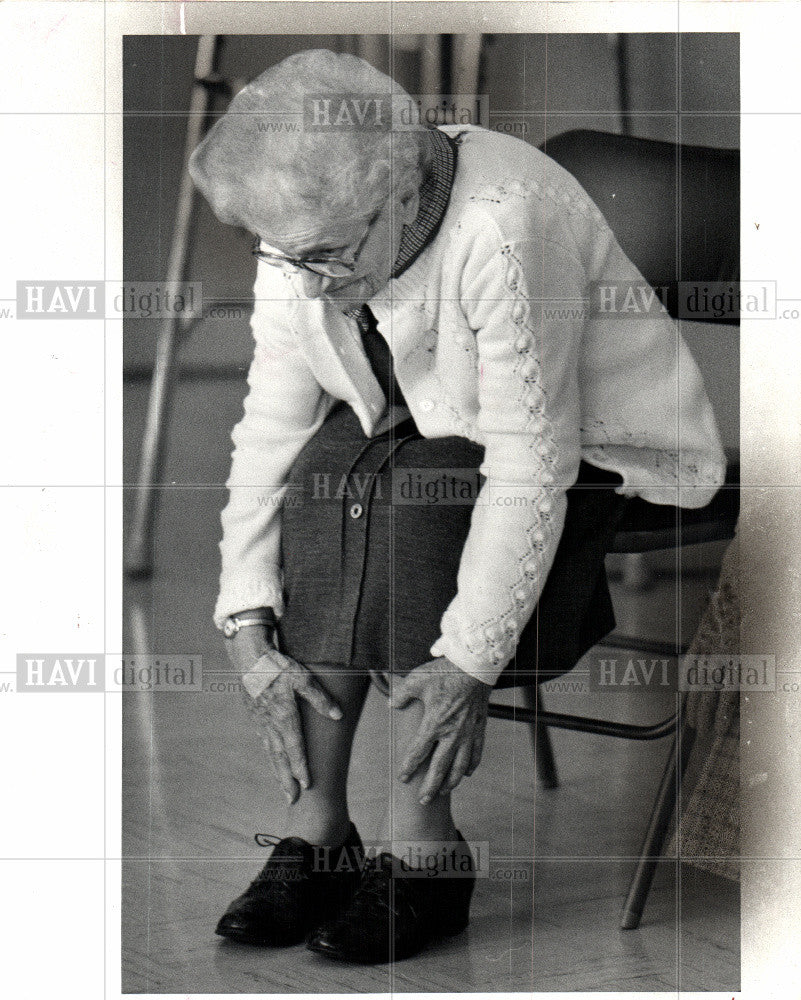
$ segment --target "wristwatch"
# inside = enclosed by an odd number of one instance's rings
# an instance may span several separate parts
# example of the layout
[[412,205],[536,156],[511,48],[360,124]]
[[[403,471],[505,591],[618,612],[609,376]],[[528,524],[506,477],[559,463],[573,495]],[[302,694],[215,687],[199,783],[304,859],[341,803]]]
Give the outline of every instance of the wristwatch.
[[237,634],[242,627],[259,625],[273,627],[278,623],[272,608],[263,608],[255,611],[233,614],[227,617],[223,623],[221,630],[226,638],[231,638]]

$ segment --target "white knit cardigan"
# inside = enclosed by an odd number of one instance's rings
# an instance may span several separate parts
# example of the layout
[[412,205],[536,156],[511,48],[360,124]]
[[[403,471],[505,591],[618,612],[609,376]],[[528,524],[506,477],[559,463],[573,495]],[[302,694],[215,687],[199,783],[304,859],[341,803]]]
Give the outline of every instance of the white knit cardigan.
[[[674,323],[658,301],[648,314],[591,311],[587,302],[590,283],[629,283],[648,290],[641,274],[625,256],[601,214],[574,178],[539,150],[518,140],[477,128],[445,128],[459,138],[457,169],[449,205],[438,234],[414,263],[369,303],[392,352],[397,379],[420,433],[427,438],[460,435],[486,448],[481,472],[487,478],[476,502],[458,573],[456,595],[444,613],[431,656],[444,656],[468,673],[491,685],[513,656],[520,633],[532,615],[551,566],[564,524],[567,490],[576,480],[580,459],[623,476],[620,492],[656,503],[696,507],[707,504],[724,479],[725,461],[713,413],[697,368]],[[375,435],[408,411],[391,412],[364,353],[356,323],[328,301],[304,299],[296,280],[276,268],[259,264],[251,325],[256,344],[243,418],[234,430],[229,502],[222,514],[222,580],[214,618],[218,628],[230,612],[271,605],[280,618],[284,610],[280,561],[280,511],[292,462],[339,398],[351,404],[366,435]]]

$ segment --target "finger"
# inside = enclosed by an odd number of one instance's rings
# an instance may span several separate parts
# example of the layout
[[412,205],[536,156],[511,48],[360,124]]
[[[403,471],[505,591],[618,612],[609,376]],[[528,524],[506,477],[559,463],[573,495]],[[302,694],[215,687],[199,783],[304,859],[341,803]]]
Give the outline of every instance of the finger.
[[310,778],[306,761],[305,748],[302,732],[300,715],[295,704],[281,705],[279,711],[273,715],[272,722],[282,742],[284,750],[288,758],[291,772],[304,790],[310,787]]
[[472,775],[478,767],[482,759],[486,729],[486,719],[484,724],[480,726],[474,737],[469,767],[466,772],[467,777]]
[[442,795],[452,792],[466,774],[471,761],[471,757],[474,744],[473,740],[468,739],[461,743],[457,750],[449,773],[440,790],[439,794]]
[[322,716],[337,720],[342,720],[343,712],[337,703],[323,688],[308,670],[304,671],[296,685],[296,691],[302,697]]
[[407,752],[399,771],[399,781],[408,782],[418,769],[433,751],[436,741],[433,733],[426,731],[421,731]]
[[432,756],[426,776],[420,789],[419,802],[424,805],[428,804],[440,790],[451,768],[457,749],[457,744],[455,740],[446,743],[440,742]]
[[299,794],[299,788],[298,784],[292,775],[288,757],[284,750],[279,735],[270,728],[266,728],[263,742],[268,751],[274,772],[290,804],[294,804]]

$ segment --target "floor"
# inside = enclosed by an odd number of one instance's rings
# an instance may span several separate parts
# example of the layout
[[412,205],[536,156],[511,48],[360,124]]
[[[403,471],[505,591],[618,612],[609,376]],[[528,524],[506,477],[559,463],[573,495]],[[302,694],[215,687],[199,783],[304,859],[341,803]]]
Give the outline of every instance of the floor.
[[[268,854],[254,842],[255,833],[271,833],[270,817],[278,800],[268,764],[244,711],[210,616],[216,590],[219,511],[224,501],[230,430],[238,416],[243,388],[240,380],[187,380],[179,387],[159,513],[154,577],[126,586],[126,650],[164,654],[193,653],[203,657],[204,691],[193,693],[130,693],[124,697],[123,991],[133,993],[309,993],[624,991],[735,991],[739,989],[739,885],[667,857],[660,866],[639,930],[622,932],[618,927],[619,915],[666,751],[663,741],[644,745],[564,731],[553,734],[561,787],[548,792],[536,783],[529,731],[523,725],[490,719],[483,765],[455,796],[457,821],[467,839],[490,844],[490,871],[477,885],[468,932],[395,967],[355,967],[330,963],[302,948],[268,950],[230,945],[212,933],[220,912],[257,872]],[[641,592],[617,580],[613,593],[620,630],[657,639],[690,636],[714,580],[717,549],[688,557],[679,594],[669,559]],[[364,837],[372,836],[380,815],[388,768],[386,749],[387,705],[372,691],[358,734],[350,792],[353,818]],[[661,694],[585,692],[579,684],[548,693],[547,708],[639,721],[668,715],[671,703]],[[146,400],[145,385],[133,382],[126,389],[126,481],[130,483]]]

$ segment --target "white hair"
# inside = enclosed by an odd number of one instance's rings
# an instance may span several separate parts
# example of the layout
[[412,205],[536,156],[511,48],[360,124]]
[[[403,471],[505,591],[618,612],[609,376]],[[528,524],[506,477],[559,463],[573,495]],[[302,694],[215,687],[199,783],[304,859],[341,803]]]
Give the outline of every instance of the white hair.
[[[313,220],[323,213],[327,219],[350,220],[371,215],[393,191],[412,192],[418,188],[429,166],[429,147],[424,124],[408,124],[408,113],[401,128],[394,109],[413,106],[410,96],[391,78],[356,56],[323,50],[309,50],[292,55],[264,72],[235,96],[226,114],[219,119],[192,155],[189,166],[191,176],[221,221],[251,229],[254,219],[267,220],[266,225],[286,232],[289,220]],[[334,106],[342,98],[365,102],[378,97],[394,110],[377,125],[374,112],[366,123],[352,122],[318,131],[309,116],[310,99],[329,99]]]

